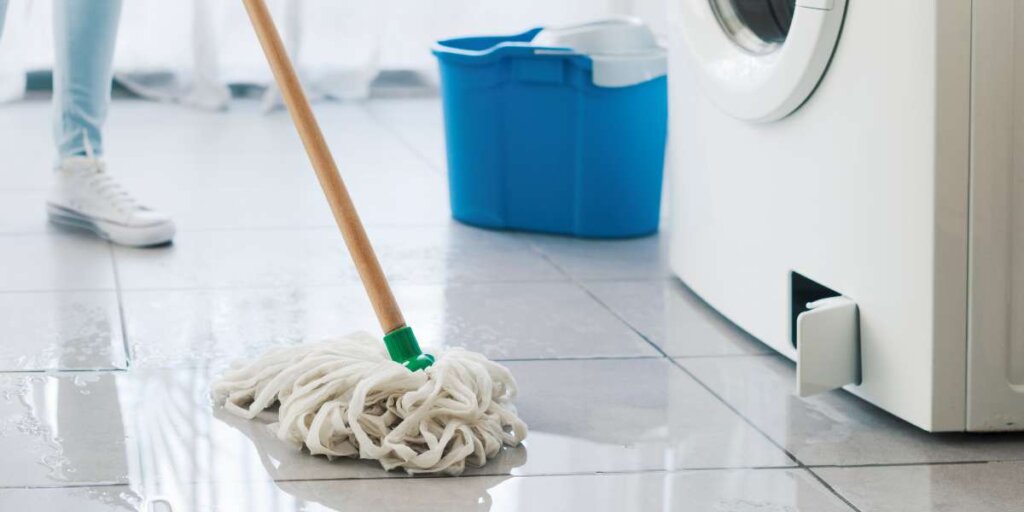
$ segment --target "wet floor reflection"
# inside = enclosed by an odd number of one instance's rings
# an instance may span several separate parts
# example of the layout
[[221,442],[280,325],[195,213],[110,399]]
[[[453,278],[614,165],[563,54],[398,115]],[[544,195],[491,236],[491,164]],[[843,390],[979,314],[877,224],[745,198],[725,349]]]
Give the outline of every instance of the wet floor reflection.
[[0,371],[40,371],[106,369],[123,369],[127,365],[113,275],[110,249],[107,243],[80,233],[71,232],[55,237],[44,235],[16,235],[0,239],[0,250],[5,264],[0,266],[0,334]]
[[[131,403],[138,413],[132,418],[130,430],[135,440],[133,491],[148,500],[163,499],[177,510],[242,510],[265,511],[308,510],[309,504],[320,503],[333,508],[332,501],[347,500],[346,493],[324,492],[317,484],[334,480],[407,478],[404,473],[383,471],[375,461],[341,459],[332,461],[320,456],[312,456],[297,447],[277,439],[268,426],[275,419],[270,411],[251,421],[236,417],[211,404],[208,398],[209,374],[204,370],[179,371],[161,370],[122,376],[122,398]],[[500,455],[497,462],[479,470],[488,473],[507,473],[525,462],[525,447]],[[475,503],[487,492],[482,492],[469,499]],[[305,480],[315,481],[309,485],[296,485]]]
[[110,374],[72,374],[58,376],[39,374],[0,374],[0,453],[4,453],[4,463],[0,465],[0,482],[7,486],[46,486],[102,483],[107,484],[126,483],[128,479],[125,433],[115,377]]
[[[508,364],[521,383],[520,412],[533,427],[525,447],[506,450],[487,466],[468,471],[465,478],[407,478],[401,473],[382,471],[375,462],[317,458],[277,439],[268,428],[272,415],[248,422],[214,408],[207,397],[211,372],[206,368],[139,370],[122,373],[2,376],[0,383],[0,446],[16,463],[4,466],[3,480],[7,485],[48,486],[76,485],[64,499],[83,500],[104,510],[134,509],[291,511],[340,509],[359,510],[417,505],[417,510],[536,510],[552,499],[582,502],[644,504],[648,493],[675,504],[696,498],[704,486],[719,486],[723,496],[744,496],[759,488],[776,503],[821,499],[817,487],[780,469],[765,472],[781,476],[722,476],[700,484],[694,477],[666,477],[665,470],[708,468],[788,466],[792,462],[748,425],[706,394],[687,376],[665,360],[639,359],[604,361],[521,361]],[[624,476],[622,480],[602,480],[597,474]]]

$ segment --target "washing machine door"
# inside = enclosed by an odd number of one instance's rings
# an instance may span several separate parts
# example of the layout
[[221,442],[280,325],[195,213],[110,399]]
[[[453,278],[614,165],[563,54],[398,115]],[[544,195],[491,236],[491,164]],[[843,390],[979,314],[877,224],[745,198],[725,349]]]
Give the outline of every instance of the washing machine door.
[[695,72],[706,93],[719,108],[736,118],[754,122],[771,122],[787,116],[804,103],[817,86],[827,68],[838,39],[846,6],[846,0],[675,0],[682,2],[682,30]]

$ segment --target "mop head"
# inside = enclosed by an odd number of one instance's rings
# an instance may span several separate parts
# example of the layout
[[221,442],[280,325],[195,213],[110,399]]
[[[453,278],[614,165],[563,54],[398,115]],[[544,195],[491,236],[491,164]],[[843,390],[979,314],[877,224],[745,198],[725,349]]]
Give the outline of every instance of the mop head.
[[528,431],[511,402],[517,392],[515,382],[509,370],[477,353],[455,348],[447,350],[427,369],[413,372],[390,359],[380,340],[363,332],[317,343],[272,349],[251,363],[231,369],[212,387],[213,400],[235,415],[251,420],[263,411],[277,406],[277,423],[270,425],[279,439],[307,448],[312,454],[378,460],[387,471],[399,467],[410,473],[462,474],[467,464],[480,467],[497,455],[503,446],[518,446]]

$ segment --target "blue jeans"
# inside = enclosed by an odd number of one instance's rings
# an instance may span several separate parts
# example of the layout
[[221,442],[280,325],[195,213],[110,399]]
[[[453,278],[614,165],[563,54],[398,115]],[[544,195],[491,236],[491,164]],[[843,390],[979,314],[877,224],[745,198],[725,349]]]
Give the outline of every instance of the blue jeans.
[[[112,61],[122,0],[54,0],[54,40],[53,99],[54,134],[59,158],[87,155],[101,155],[103,150],[101,129],[106,117],[110,99],[112,76]],[[3,26],[8,0],[0,0],[0,34]]]

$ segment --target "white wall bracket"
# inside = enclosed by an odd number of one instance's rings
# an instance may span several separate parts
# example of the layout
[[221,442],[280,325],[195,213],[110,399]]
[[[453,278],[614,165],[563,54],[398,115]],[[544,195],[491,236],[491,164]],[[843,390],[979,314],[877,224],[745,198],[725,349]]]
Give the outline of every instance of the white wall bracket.
[[847,297],[837,296],[823,299],[807,304],[808,310],[801,313],[797,318],[797,393],[801,398],[861,382],[861,367],[858,310],[856,303]]

